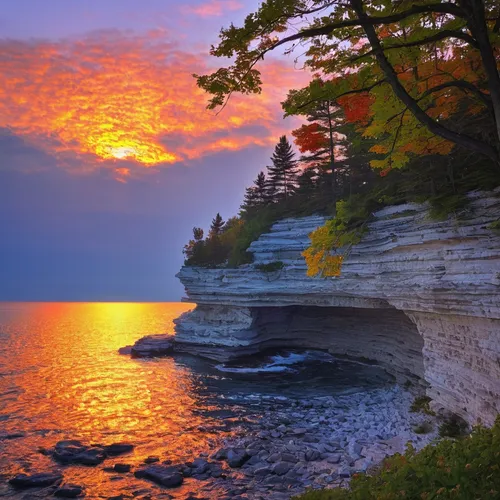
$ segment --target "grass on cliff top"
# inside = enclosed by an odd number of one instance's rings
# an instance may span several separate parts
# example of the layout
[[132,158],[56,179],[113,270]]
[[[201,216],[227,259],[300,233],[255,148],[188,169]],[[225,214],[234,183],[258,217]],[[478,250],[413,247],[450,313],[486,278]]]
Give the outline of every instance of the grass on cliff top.
[[410,445],[404,455],[397,454],[385,460],[380,470],[372,476],[359,474],[354,476],[349,489],[336,489],[312,491],[293,498],[303,500],[442,500],[448,499],[459,500],[491,500],[500,498],[500,416],[492,428],[476,427],[470,436],[457,440],[444,439],[435,446],[430,445],[417,453]]

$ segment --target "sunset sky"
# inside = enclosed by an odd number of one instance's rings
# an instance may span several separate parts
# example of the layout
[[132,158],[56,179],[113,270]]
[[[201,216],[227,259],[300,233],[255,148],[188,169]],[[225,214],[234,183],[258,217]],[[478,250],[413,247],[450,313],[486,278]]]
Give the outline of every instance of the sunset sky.
[[225,218],[236,214],[245,188],[267,163],[279,135],[290,132],[298,122],[283,120],[280,103],[289,88],[299,88],[305,81],[305,73],[295,69],[291,58],[268,59],[263,66],[264,92],[258,96],[236,96],[219,115],[205,109],[207,98],[196,86],[192,74],[205,72],[224,62],[209,57],[208,52],[222,26],[240,22],[259,2],[246,0],[192,0],[180,2],[169,0],[18,0],[3,4],[0,19],[0,300],[178,300],[184,291],[174,276],[183,262],[182,249],[195,225],[206,228],[217,211]]

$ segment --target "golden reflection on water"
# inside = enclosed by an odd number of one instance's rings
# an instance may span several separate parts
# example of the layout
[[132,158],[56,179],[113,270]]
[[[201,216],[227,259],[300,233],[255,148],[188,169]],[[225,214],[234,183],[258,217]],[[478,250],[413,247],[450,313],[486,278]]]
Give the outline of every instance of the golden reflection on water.
[[[185,304],[117,303],[47,303],[18,304],[0,303],[0,338],[3,348],[0,353],[0,432],[25,432],[25,438],[10,441],[0,452],[0,473],[10,477],[13,473],[51,469],[55,466],[48,458],[35,452],[40,447],[50,447],[62,439],[79,439],[86,442],[108,444],[119,441],[129,441],[136,445],[133,455],[126,458],[128,463],[139,464],[148,455],[158,455],[165,459],[188,458],[206,447],[212,438],[196,429],[207,421],[196,411],[201,407],[207,408],[203,401],[203,379],[195,371],[172,359],[136,360],[116,353],[119,348],[132,343],[144,335],[173,331],[173,319],[193,307]],[[104,477],[100,470],[70,466],[65,472],[66,480],[84,481],[87,486],[87,498],[123,491],[125,480],[113,483]],[[138,488],[133,479],[127,479],[130,488]]]

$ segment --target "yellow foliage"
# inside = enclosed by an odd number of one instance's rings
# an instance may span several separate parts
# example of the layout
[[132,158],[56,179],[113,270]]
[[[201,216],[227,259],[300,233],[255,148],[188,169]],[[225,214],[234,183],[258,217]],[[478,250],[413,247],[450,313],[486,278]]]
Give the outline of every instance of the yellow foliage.
[[345,200],[337,202],[337,217],[329,221],[309,234],[311,244],[302,254],[306,262],[307,268],[307,276],[312,277],[318,276],[325,277],[336,277],[340,276],[343,261],[345,256],[340,251],[344,248],[348,248],[360,241],[363,228],[361,227],[349,229],[350,214]]

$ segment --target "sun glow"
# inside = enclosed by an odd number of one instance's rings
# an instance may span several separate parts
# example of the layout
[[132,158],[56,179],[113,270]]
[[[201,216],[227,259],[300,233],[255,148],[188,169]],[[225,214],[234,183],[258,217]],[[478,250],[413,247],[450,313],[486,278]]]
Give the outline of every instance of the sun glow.
[[266,61],[264,79],[273,83],[261,94],[250,98],[235,95],[224,112],[217,116],[205,109],[208,97],[196,84],[192,74],[208,72],[207,61],[202,55],[181,51],[176,45],[165,40],[163,32],[137,36],[116,32],[94,34],[82,40],[55,42],[25,42],[9,40],[0,43],[3,56],[0,60],[0,125],[34,146],[61,158],[60,166],[72,166],[78,157],[78,168],[87,171],[98,168],[98,160],[124,161],[145,167],[187,161],[220,151],[234,151],[250,146],[271,146],[284,131],[280,106],[287,88],[299,87],[306,76],[305,72],[286,73],[281,62]]
[[114,147],[116,148],[111,148],[110,151],[111,155],[118,159],[123,159],[129,157],[134,157],[136,152],[135,149],[126,147]]

